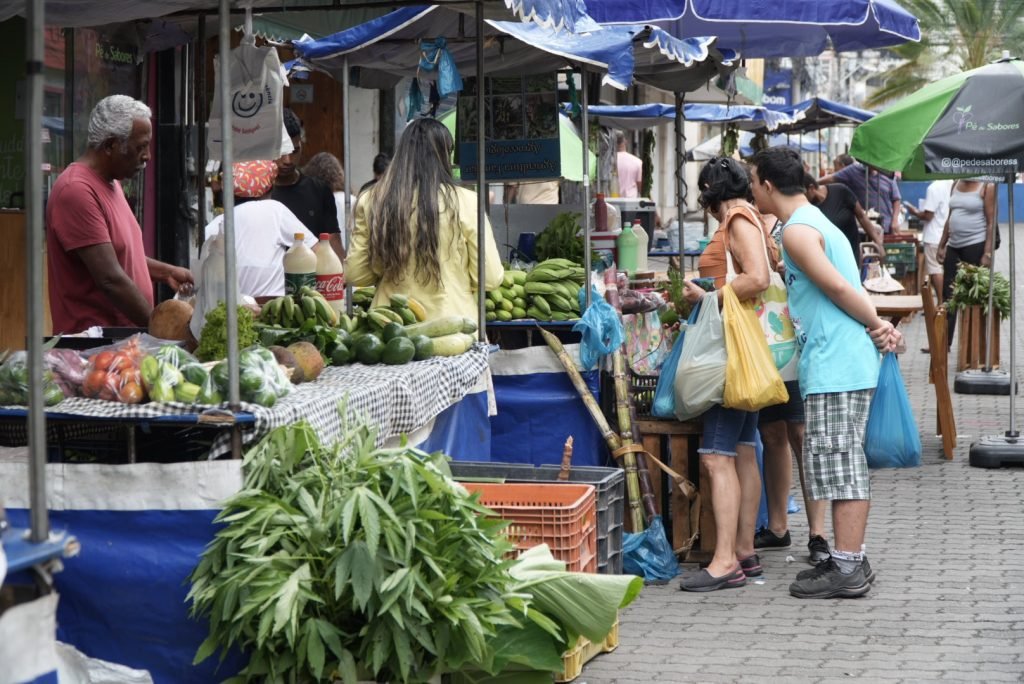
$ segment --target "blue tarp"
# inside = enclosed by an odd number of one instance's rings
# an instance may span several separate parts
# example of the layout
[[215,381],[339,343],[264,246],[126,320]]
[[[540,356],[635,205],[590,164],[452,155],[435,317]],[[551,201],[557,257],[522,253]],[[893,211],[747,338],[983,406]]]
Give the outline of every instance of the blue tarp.
[[[758,106],[728,105],[689,103],[684,105],[684,117],[687,121],[706,122],[733,122],[744,121],[755,122],[772,130],[792,120],[787,113]],[[589,116],[604,125],[616,128],[631,129],[645,128],[675,119],[675,108],[671,105],[660,103],[641,105],[595,105],[588,108]]]
[[891,0],[787,0],[783,2],[752,2],[748,0],[586,0],[587,13],[599,22],[619,24],[655,23],[677,37],[714,35],[719,37],[719,45],[739,52],[747,58],[817,55],[830,46],[839,51],[860,50],[892,46],[920,39],[920,30],[916,18]]
[[[442,37],[447,38],[449,50],[462,76],[475,76],[475,42],[472,37],[462,38],[462,31],[472,31],[458,11],[441,6],[417,6],[402,8],[379,18],[319,40],[296,42],[294,46],[300,58],[329,70],[341,69],[346,56],[350,67],[358,67],[357,84],[364,87],[376,87],[382,82],[416,74],[420,57],[420,40]],[[488,21],[485,35],[509,40],[497,40],[485,47],[486,70],[489,75],[501,75],[544,72],[566,67],[567,62],[582,63],[607,73],[607,83],[622,88],[631,83],[633,68],[633,30],[624,27],[583,34],[551,31],[535,25],[516,22]]]
[[[606,464],[606,450],[603,439],[566,373],[537,372],[517,375],[497,375],[493,377],[498,414],[491,418],[492,447],[491,460],[502,462],[527,463],[535,465],[560,464],[565,441],[568,436],[574,436],[572,464],[584,466],[602,466]],[[598,396],[599,376],[597,370],[581,373],[593,394]]]
[[808,132],[839,125],[850,124],[854,125],[865,122],[875,116],[875,112],[859,108],[819,97],[815,97],[781,110],[790,116],[792,123],[785,124],[780,128],[784,131],[794,131]]

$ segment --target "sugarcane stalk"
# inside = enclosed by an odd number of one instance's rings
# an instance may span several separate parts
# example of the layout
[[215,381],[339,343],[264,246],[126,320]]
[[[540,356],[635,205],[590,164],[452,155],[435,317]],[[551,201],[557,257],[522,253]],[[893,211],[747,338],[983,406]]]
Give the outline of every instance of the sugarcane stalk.
[[558,477],[558,481],[565,482],[569,480],[571,467],[571,463],[573,451],[573,437],[569,436],[566,441],[563,450],[562,460]]
[[[538,327],[545,341],[560,361],[609,448],[613,453],[619,450],[622,445],[619,435],[611,429],[604,415],[576,367],[575,363],[556,336],[542,328]],[[634,531],[638,532],[644,529],[640,505],[640,496],[634,455],[626,452],[623,456],[623,465],[626,472],[627,498]]]
[[[621,347],[613,351],[613,375],[616,399],[616,414],[619,433],[620,446],[628,446],[633,444],[632,428],[629,412],[629,397],[628,382],[626,378],[626,366],[625,355]],[[630,511],[634,524],[634,532],[642,531],[644,527],[642,522],[638,525],[638,521],[642,519],[641,508],[641,491],[637,465],[636,453],[628,452],[622,456],[626,477],[627,490],[630,494],[629,501]]]
[[[644,454],[640,454],[637,460],[637,465],[642,503],[648,524],[657,514],[655,504],[655,491],[649,465]],[[636,407],[630,396],[629,405],[629,417],[632,430],[631,434],[633,443],[642,443],[642,439],[637,422]]]

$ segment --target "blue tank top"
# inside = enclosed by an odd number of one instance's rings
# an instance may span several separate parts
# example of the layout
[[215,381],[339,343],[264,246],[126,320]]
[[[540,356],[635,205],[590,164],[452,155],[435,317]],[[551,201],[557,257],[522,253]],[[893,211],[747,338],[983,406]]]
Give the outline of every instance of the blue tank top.
[[[802,395],[850,391],[876,388],[879,368],[879,354],[862,324],[843,311],[807,277],[783,250],[790,311],[796,330],[800,353],[798,372]],[[858,267],[845,235],[814,205],[806,205],[795,211],[783,229],[795,224],[808,225],[823,236],[826,256],[844,279],[861,290]]]

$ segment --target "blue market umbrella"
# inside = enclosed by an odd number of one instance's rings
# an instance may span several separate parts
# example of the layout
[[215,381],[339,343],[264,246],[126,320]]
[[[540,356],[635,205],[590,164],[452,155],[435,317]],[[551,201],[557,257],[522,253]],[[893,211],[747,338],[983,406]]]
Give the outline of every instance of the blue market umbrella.
[[887,47],[920,40],[920,30],[916,18],[891,0],[777,0],[772,2],[745,0],[586,0],[586,12],[601,24],[654,23],[677,37],[718,36],[720,45],[737,51],[745,57],[814,56],[831,46],[839,52]]

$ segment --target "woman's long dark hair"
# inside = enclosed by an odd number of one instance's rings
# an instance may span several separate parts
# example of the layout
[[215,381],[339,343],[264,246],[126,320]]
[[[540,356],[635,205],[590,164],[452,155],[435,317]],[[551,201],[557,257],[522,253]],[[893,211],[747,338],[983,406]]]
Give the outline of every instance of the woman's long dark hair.
[[[447,128],[435,119],[424,118],[415,120],[404,131],[388,169],[374,187],[369,222],[370,235],[369,248],[372,262],[382,265],[382,278],[396,282],[401,281],[412,256],[416,255],[416,277],[442,287],[438,252],[441,208],[458,213],[454,181],[449,163],[454,141]],[[415,244],[413,220],[415,215]]]

